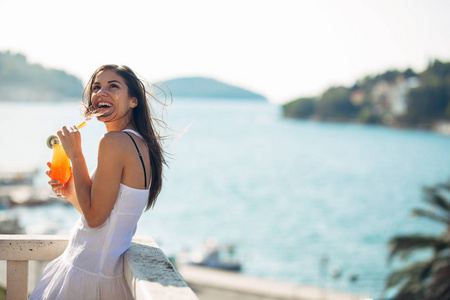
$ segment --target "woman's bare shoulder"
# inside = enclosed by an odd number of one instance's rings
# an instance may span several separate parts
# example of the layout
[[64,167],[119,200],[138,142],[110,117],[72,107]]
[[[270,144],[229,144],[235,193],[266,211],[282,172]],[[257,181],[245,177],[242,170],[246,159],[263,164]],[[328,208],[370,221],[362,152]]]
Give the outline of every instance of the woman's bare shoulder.
[[100,143],[123,143],[123,141],[127,139],[126,133],[125,135],[124,132],[118,131],[112,131],[104,134],[102,138],[100,139]]
[[100,139],[99,146],[99,150],[103,150],[117,152],[117,151],[121,152],[129,148],[129,140],[128,142],[129,137],[127,137],[123,132],[117,131],[113,131],[115,132],[109,132],[103,135],[104,136]]

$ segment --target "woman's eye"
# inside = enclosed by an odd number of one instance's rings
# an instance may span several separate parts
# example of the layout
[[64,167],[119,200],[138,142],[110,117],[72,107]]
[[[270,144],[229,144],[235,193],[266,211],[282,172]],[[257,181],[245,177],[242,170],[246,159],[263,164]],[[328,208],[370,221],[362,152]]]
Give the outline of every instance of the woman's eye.
[[98,86],[93,86],[92,89],[94,91],[98,90],[99,89],[101,88]]
[[110,84],[112,85],[109,87],[114,88],[118,88],[118,85],[114,84]]

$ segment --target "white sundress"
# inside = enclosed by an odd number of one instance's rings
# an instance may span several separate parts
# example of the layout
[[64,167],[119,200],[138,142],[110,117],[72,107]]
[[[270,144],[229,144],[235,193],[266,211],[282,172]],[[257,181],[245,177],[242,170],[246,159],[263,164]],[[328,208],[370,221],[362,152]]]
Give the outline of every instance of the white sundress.
[[[43,273],[29,300],[82,300],[118,299],[123,300],[133,299],[123,273],[123,254],[129,247],[139,219],[147,204],[150,189],[135,189],[120,183],[118,196],[113,209],[104,224],[95,228],[90,228],[83,216],[77,221],[71,233],[69,243],[63,254],[48,264]],[[136,132],[132,132],[139,136]]]

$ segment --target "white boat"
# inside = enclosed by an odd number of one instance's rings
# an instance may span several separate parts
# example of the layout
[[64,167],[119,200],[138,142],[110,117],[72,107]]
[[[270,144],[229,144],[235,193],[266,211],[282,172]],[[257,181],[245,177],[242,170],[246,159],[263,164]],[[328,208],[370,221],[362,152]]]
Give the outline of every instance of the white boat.
[[213,268],[231,271],[241,271],[241,263],[234,258],[234,246],[232,245],[218,244],[217,240],[213,238],[207,240],[204,244],[202,244],[198,250],[194,252],[183,253],[177,256],[176,262],[183,263]]

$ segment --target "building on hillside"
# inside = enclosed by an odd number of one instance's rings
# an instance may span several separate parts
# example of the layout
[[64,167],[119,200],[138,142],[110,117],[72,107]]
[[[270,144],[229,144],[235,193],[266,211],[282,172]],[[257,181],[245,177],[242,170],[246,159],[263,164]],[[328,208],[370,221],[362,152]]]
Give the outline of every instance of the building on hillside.
[[413,77],[405,78],[401,75],[396,78],[394,82],[389,82],[384,80],[377,82],[370,93],[370,97],[376,111],[381,115],[386,114],[386,113],[392,116],[398,116],[402,115],[406,113],[407,105],[407,94],[409,90],[413,88],[418,87],[420,83],[418,77]]
[[357,89],[357,90],[352,91],[350,95],[350,100],[354,105],[358,106],[362,104],[363,104],[364,101],[366,97],[366,95],[365,91],[361,89]]

